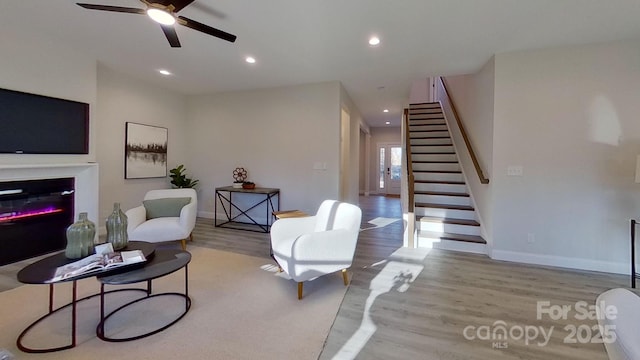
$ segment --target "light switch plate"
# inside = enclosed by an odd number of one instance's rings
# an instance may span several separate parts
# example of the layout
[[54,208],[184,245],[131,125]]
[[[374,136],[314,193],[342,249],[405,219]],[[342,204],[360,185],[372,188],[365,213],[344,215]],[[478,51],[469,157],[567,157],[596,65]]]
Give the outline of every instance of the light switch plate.
[[523,176],[523,167],[521,166],[508,166],[507,171],[507,175],[510,176]]

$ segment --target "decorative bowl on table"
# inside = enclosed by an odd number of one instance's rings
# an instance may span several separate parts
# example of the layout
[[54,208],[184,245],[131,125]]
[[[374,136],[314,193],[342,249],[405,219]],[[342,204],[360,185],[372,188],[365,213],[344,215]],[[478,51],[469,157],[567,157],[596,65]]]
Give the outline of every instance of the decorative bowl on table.
[[256,185],[254,184],[256,183],[250,182],[245,182],[242,184],[242,188],[245,189],[254,189]]

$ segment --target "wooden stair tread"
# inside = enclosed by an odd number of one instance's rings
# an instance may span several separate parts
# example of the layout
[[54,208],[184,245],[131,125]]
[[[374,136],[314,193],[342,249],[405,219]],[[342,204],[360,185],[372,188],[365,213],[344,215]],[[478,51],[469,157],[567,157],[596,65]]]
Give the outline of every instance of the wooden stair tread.
[[437,139],[450,139],[450,136],[410,136],[409,140],[420,140]]
[[440,115],[445,116],[440,108],[420,108],[418,109],[409,109],[409,115],[436,115]]
[[413,170],[414,173],[434,173],[453,174],[460,174],[463,172],[460,170]]
[[421,195],[425,195],[446,196],[467,197],[471,196],[468,193],[454,192],[431,191],[414,191],[414,194]]
[[440,103],[438,102],[422,102],[418,103],[413,103],[409,104],[410,108],[412,106],[429,105],[434,105],[439,107]]
[[411,145],[414,146],[453,146],[453,144],[414,144],[416,145]]
[[459,162],[456,160],[414,160],[413,159],[412,164],[456,164]]
[[424,216],[417,215],[416,218],[420,221],[433,222],[458,225],[477,226],[481,226],[478,222],[474,220],[465,219],[447,218],[436,217]]
[[432,238],[438,238],[442,240],[446,240],[467,242],[481,244],[486,244],[486,242],[481,236],[460,234],[432,232],[424,231],[419,234]]
[[434,180],[414,180],[414,185],[415,183],[422,184],[438,184],[457,185],[465,185],[465,181],[454,181]]
[[474,207],[467,205],[461,205],[445,204],[427,203],[423,203],[415,202],[415,207],[428,208],[438,208],[442,209],[459,210],[463,210],[474,211]]
[[453,155],[457,154],[455,152],[445,151],[438,152],[436,151],[422,151],[420,152],[412,152],[412,155]]
[[449,137],[449,131],[446,129],[433,129],[431,130],[411,130],[409,131],[410,135],[410,138],[414,138],[414,136],[411,136],[412,135],[426,133],[431,133],[438,132],[447,133],[447,137]]

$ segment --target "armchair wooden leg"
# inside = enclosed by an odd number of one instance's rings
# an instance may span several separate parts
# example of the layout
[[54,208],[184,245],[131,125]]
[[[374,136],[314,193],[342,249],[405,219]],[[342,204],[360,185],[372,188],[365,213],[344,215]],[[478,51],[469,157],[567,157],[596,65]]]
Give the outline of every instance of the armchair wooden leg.
[[348,279],[347,269],[343,269],[342,272],[343,277],[344,285],[347,286],[349,282]]
[[186,251],[186,239],[182,239],[181,242],[182,250],[185,251]]
[[189,236],[189,241],[193,241],[193,236],[191,232]]
[[300,300],[302,299],[303,289],[303,282],[299,282],[297,283],[298,285],[298,300]]

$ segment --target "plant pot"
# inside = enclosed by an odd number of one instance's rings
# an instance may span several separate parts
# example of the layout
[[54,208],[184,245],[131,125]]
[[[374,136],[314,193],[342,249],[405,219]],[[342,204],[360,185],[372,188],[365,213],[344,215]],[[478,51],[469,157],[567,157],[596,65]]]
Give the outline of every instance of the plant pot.
[[243,184],[241,183],[233,183],[233,188],[242,188],[243,186]]

